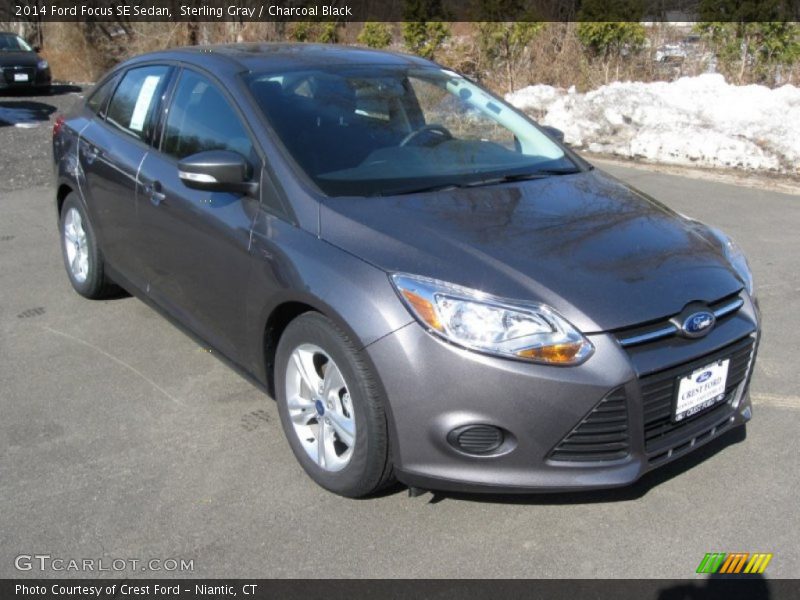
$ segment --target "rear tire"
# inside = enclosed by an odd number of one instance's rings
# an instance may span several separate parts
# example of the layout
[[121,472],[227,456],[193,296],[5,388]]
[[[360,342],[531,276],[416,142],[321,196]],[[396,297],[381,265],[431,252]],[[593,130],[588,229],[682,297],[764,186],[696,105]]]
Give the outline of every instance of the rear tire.
[[323,488],[345,497],[361,497],[373,494],[393,481],[393,475],[384,398],[375,376],[345,332],[324,316],[315,312],[306,312],[287,325],[278,345],[275,364],[275,387],[281,423],[295,457],[309,476]]
[[94,230],[83,206],[75,193],[71,192],[67,195],[62,206],[59,222],[62,254],[68,278],[76,292],[89,299],[101,299],[118,293],[118,289],[105,274],[105,265],[102,253],[98,247]]

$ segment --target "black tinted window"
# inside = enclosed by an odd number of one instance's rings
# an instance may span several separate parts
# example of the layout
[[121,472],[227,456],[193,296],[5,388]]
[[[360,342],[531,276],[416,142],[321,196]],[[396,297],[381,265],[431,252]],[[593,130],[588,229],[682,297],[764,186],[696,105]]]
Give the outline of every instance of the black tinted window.
[[235,111],[217,87],[202,75],[188,70],[181,75],[167,119],[162,150],[179,159],[199,152],[211,150],[228,150],[238,152],[246,158],[252,159],[253,148],[245,128]]
[[92,93],[87,101],[87,106],[92,112],[102,114],[101,109],[103,108],[108,97],[113,90],[118,78],[116,76],[110,78],[95,89]]
[[0,51],[33,51],[32,46],[18,36],[11,34],[0,34]]
[[125,74],[109,104],[106,117],[108,122],[141,139],[147,139],[154,123],[155,108],[164,90],[168,77],[169,68],[165,66],[149,66],[132,69]]

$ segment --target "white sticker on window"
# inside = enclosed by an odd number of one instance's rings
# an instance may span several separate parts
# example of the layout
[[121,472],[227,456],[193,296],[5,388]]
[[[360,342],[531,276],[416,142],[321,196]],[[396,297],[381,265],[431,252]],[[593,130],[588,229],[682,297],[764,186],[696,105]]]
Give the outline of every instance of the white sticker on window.
[[148,75],[145,79],[139,93],[135,107],[130,120],[129,128],[133,131],[142,132],[147,115],[156,89],[160,80],[160,76],[156,75]]

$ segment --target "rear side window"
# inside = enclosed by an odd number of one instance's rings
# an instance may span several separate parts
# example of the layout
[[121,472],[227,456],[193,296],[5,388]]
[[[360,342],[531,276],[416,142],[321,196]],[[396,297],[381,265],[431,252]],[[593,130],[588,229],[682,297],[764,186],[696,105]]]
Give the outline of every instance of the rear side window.
[[91,94],[86,104],[89,109],[94,113],[104,117],[104,111],[107,99],[113,90],[115,85],[118,80],[118,76],[114,76],[99,85]]
[[145,140],[150,136],[155,121],[156,107],[163,93],[168,79],[169,67],[163,66],[148,66],[129,70],[123,77],[108,106],[106,117],[107,122],[140,139]]
[[178,159],[203,151],[216,150],[227,150],[237,152],[253,162],[254,154],[253,146],[244,126],[236,112],[219,89],[207,78],[193,71],[185,70],[181,76],[176,88],[170,108],[165,127],[162,151]]

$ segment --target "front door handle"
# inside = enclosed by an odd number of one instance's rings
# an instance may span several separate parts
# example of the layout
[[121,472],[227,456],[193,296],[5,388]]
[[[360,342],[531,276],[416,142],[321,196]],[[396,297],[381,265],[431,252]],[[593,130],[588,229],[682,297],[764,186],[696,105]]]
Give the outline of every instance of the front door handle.
[[155,181],[150,185],[145,186],[145,193],[149,198],[151,203],[155,206],[159,206],[166,198],[166,194],[162,190],[162,186],[159,181]]

